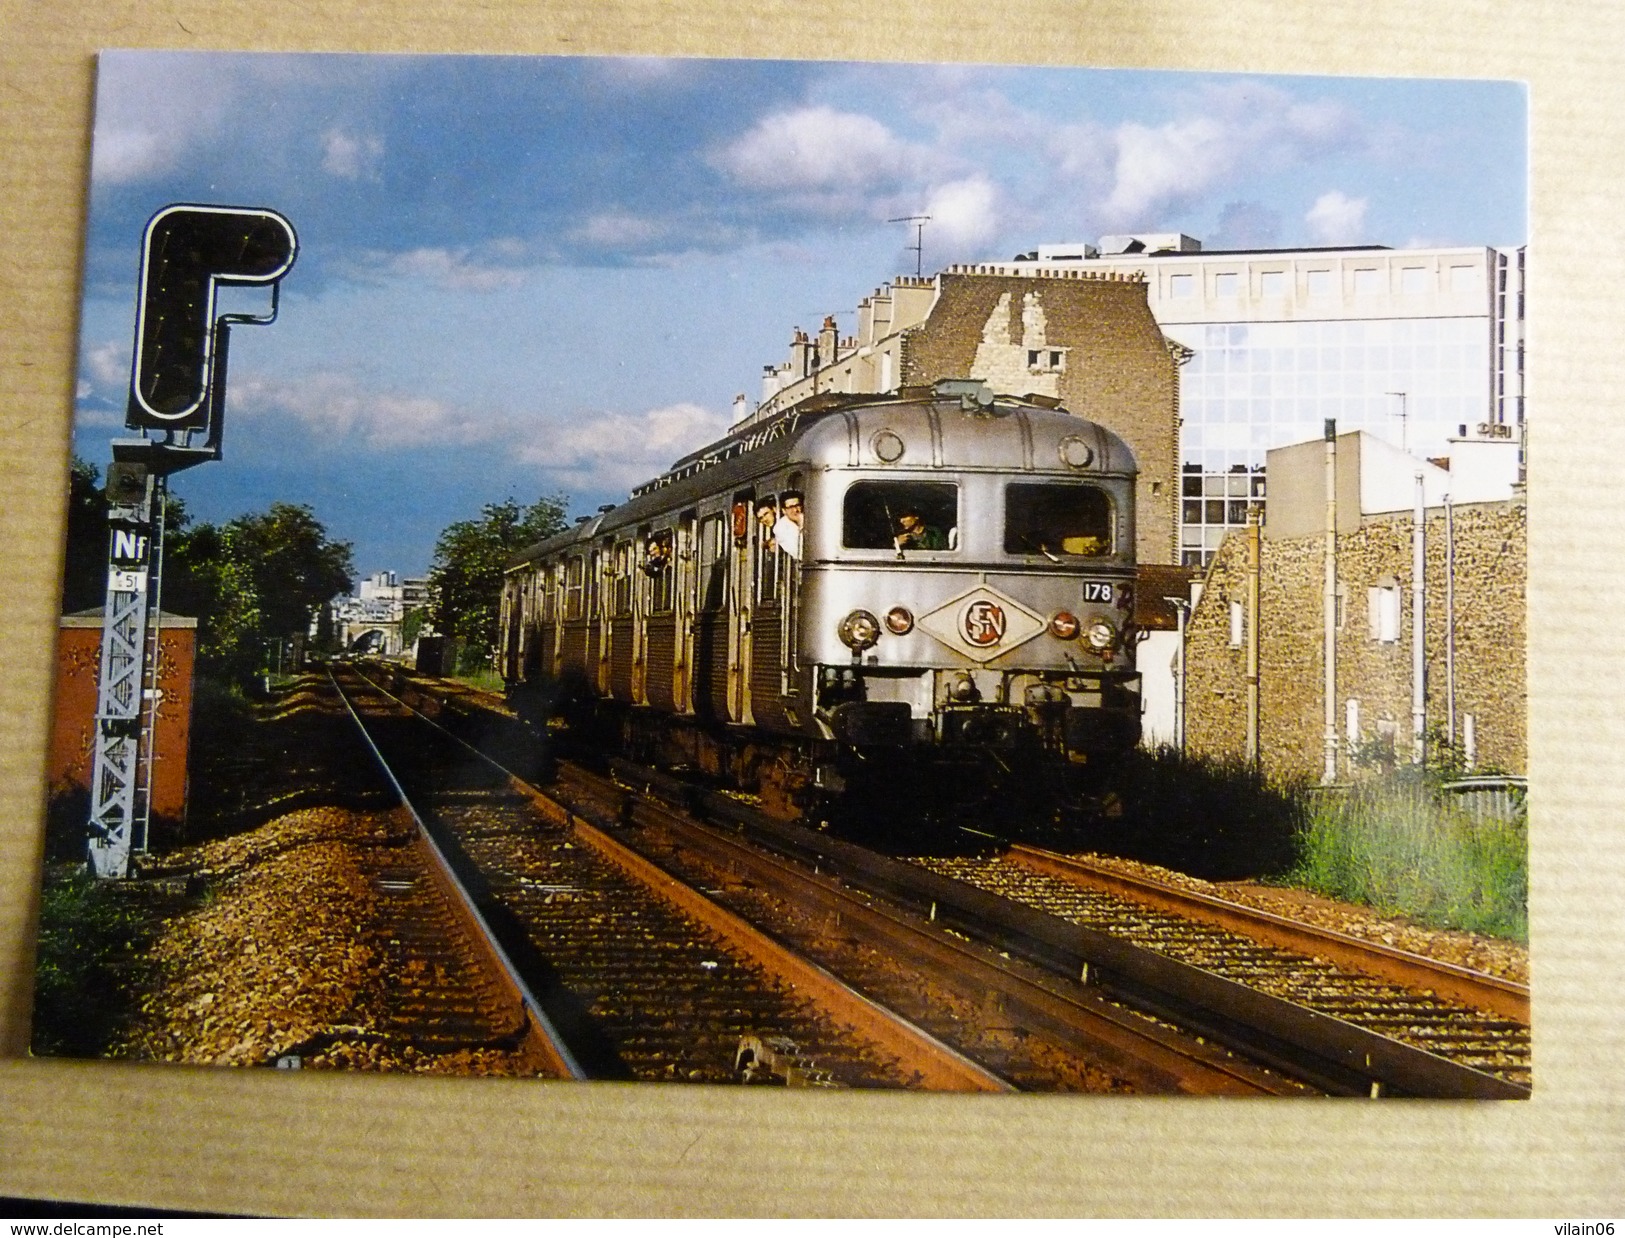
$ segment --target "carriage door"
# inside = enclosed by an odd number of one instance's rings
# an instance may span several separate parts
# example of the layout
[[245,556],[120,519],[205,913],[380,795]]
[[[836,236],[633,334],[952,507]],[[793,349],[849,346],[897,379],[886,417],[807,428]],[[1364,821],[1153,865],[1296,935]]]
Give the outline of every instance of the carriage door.
[[607,541],[597,549],[595,561],[593,605],[598,637],[596,651],[596,672],[595,679],[599,696],[607,696],[610,690],[611,645],[614,625],[611,618],[612,602],[611,588],[613,561],[613,549]]
[[734,495],[730,511],[730,540],[728,551],[729,646],[728,651],[728,716],[730,721],[743,724],[751,721],[749,671],[751,663],[752,538],[751,533],[753,514],[750,491],[742,491]]
[[673,675],[674,706],[678,713],[693,713],[692,681],[695,647],[695,630],[699,605],[700,559],[696,512],[688,511],[681,516],[675,534],[675,641]]

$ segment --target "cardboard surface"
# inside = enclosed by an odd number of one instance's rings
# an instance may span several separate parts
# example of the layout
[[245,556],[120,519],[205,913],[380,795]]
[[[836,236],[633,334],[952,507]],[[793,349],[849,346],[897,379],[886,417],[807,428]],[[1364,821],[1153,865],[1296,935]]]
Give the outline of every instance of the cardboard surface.
[[[802,1214],[1619,1216],[1625,1209],[1625,845],[1617,752],[1624,733],[1625,645],[1618,637],[1625,570],[1613,530],[1625,428],[1620,402],[1625,249],[1616,234],[1625,146],[1625,11],[1611,5],[1418,5],[1405,0],[980,3],[942,0],[907,5],[661,2],[452,5],[369,0],[301,5],[0,0],[0,436],[4,530],[0,559],[0,1049],[0,1194],[245,1213],[327,1215]],[[987,61],[1300,73],[1524,78],[1531,84],[1530,413],[1532,901],[1537,1095],[1528,1103],[1210,1101],[806,1094],[648,1085],[572,1085],[202,1070],[25,1059],[32,951],[95,54],[102,47],[658,54]]]

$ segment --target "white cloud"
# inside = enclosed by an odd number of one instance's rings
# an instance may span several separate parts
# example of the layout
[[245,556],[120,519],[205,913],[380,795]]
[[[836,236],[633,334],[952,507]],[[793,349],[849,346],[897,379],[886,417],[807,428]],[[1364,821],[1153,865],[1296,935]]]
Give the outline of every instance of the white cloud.
[[591,245],[616,248],[644,246],[666,235],[670,229],[665,223],[623,211],[609,211],[590,216],[571,232],[571,238]]
[[1154,126],[1128,121],[1115,130],[1112,188],[1101,207],[1109,226],[1147,227],[1172,211],[1195,202],[1209,192],[1240,183],[1244,178],[1310,162],[1365,141],[1358,118],[1344,106],[1328,102],[1300,101],[1281,89],[1248,80],[1208,89],[1199,101],[1200,112]]
[[349,375],[321,373],[295,378],[268,378],[258,375],[233,376],[228,410],[265,423],[288,419],[332,438],[355,438],[370,448],[388,449],[418,447],[447,441],[450,436],[484,438],[487,422],[471,412],[427,396],[366,389]]
[[130,384],[132,344],[108,341],[90,350],[86,356],[87,366],[91,377],[97,386],[121,387]]
[[1314,238],[1324,244],[1354,244],[1365,240],[1365,218],[1368,202],[1366,198],[1351,198],[1339,191],[1334,190],[1321,195],[1304,217]]
[[660,474],[678,458],[724,435],[730,419],[727,414],[685,402],[634,413],[608,411],[579,417],[562,426],[532,426],[527,443],[518,451],[520,461],[537,466],[550,475],[550,482],[580,493],[595,490],[627,490]]
[[385,145],[380,137],[368,133],[354,134],[334,126],[321,135],[323,153],[322,168],[330,174],[348,180],[376,182],[380,180]]
[[549,482],[579,493],[627,490],[658,475],[678,458],[724,435],[730,416],[687,402],[636,412],[606,411],[514,414],[458,405],[431,396],[367,388],[352,376],[328,372],[293,379],[258,375],[234,376],[229,412],[256,422],[262,430],[321,435],[328,442],[351,441],[371,450],[394,451],[454,442],[464,446],[491,445],[548,475]]
[[239,88],[238,77],[224,61],[178,54],[171,59],[164,53],[111,53],[99,56],[92,163],[93,178],[102,183],[124,184],[139,181],[171,170],[191,148],[218,135],[224,117]]
[[999,230],[999,194],[997,188],[984,177],[978,175],[938,186],[933,190],[923,213],[931,217],[927,229],[935,248],[953,251],[975,250],[992,242]]
[[417,280],[442,288],[478,292],[490,292],[517,287],[525,280],[525,248],[522,243],[510,239],[491,243],[476,250],[469,247],[422,247],[398,253],[366,251],[354,260],[340,264],[345,273],[355,278],[370,282],[398,279]]
[[769,115],[713,158],[713,164],[750,188],[794,190],[847,190],[894,183],[930,162],[927,151],[897,138],[884,124],[867,115],[837,111],[827,106],[815,106]]

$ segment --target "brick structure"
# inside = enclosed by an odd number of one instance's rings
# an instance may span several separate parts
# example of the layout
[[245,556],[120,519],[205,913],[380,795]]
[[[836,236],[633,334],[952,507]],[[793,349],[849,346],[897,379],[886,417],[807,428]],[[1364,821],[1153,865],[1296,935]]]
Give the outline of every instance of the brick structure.
[[884,392],[950,378],[980,378],[1001,394],[1046,396],[1119,434],[1135,454],[1140,473],[1137,507],[1137,553],[1143,563],[1175,563],[1178,543],[1178,363],[1188,353],[1165,339],[1148,306],[1142,277],[1069,271],[1014,274],[999,266],[952,267],[930,280],[900,278],[859,305],[857,336],[840,339],[830,318],[815,339],[797,330],[788,363],[766,369],[762,402],[753,418],[765,418],[823,392]]
[[[1526,772],[1526,507],[1519,499],[1456,506],[1453,513],[1455,692],[1458,746],[1466,714],[1474,720],[1477,765],[1520,775]],[[1338,539],[1337,727],[1340,780],[1361,776],[1368,768],[1351,760],[1351,749],[1369,760],[1390,743],[1399,762],[1412,755],[1412,514],[1400,512],[1368,516]],[[1266,774],[1318,780],[1324,768],[1324,536],[1266,537],[1260,539],[1259,749]],[[1247,538],[1244,532],[1227,537],[1210,567],[1188,627],[1186,733],[1188,751],[1237,758],[1246,752]],[[1447,716],[1446,641],[1447,551],[1445,510],[1425,509],[1425,726],[1432,736],[1444,736]]]
[[[95,723],[103,616],[101,609],[62,616],[59,633],[55,703],[48,785],[52,797],[78,789],[88,794],[94,758]],[[162,617],[159,689],[162,695],[158,713],[152,773],[152,818],[183,822],[187,800],[189,747],[197,620],[168,614]]]

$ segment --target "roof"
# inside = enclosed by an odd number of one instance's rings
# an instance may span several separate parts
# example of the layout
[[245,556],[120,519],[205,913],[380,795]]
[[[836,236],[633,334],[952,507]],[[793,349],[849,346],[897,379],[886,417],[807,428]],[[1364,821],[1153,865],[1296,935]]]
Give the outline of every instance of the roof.
[[1134,624],[1142,630],[1176,630],[1178,626],[1178,610],[1169,598],[1189,598],[1191,584],[1204,576],[1205,568],[1141,563],[1137,569]]

